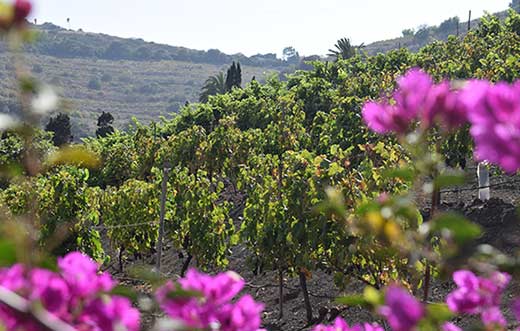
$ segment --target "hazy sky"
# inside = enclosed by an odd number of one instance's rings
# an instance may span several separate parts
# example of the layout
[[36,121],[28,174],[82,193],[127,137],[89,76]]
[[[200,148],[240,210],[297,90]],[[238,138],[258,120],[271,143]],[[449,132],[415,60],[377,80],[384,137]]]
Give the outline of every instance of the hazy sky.
[[474,17],[480,17],[485,11],[494,12],[506,9],[511,0],[360,0],[322,0],[318,1],[304,0],[34,0],[36,7],[34,14],[39,23],[48,21],[68,28],[66,18],[71,17],[71,28],[125,37],[136,37],[155,42],[198,49],[217,48],[226,53],[242,52],[247,55],[259,53],[279,53],[285,46],[294,46],[302,55],[323,54],[341,37],[350,37],[354,44],[365,43],[399,36],[404,28],[414,28],[422,24],[435,25],[447,18],[458,15],[465,22],[471,8]]

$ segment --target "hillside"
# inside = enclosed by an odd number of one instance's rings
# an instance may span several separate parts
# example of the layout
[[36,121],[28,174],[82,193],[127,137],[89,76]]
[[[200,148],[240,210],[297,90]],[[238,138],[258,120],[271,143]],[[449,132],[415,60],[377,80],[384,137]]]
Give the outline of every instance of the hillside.
[[[413,52],[416,52],[423,47],[436,40],[446,41],[450,35],[456,35],[463,36],[467,34],[468,28],[468,21],[457,17],[453,17],[445,20],[437,26],[425,26],[421,27],[416,30],[412,29],[407,29],[403,30],[403,36],[392,39],[379,41],[366,45],[363,50],[369,55],[375,55],[379,53],[385,53],[389,51],[401,48],[406,48]],[[475,28],[480,24],[481,18],[471,19],[470,28]],[[498,13],[492,14],[497,16],[501,19],[505,19],[507,15],[507,11],[503,11]]]
[[[114,115],[116,128],[126,128],[134,116],[145,124],[162,116],[168,117],[177,112],[187,102],[196,102],[201,88],[207,77],[226,70],[232,61],[239,61],[243,69],[243,83],[249,82],[254,75],[260,82],[271,73],[288,74],[296,69],[308,70],[313,67],[304,62],[308,59],[318,60],[320,56],[314,56],[286,61],[277,58],[275,54],[260,54],[248,57],[242,54],[227,55],[215,49],[204,51],[158,44],[140,39],[127,39],[101,34],[68,30],[49,23],[32,26],[40,32],[38,41],[26,47],[28,65],[35,75],[56,87],[63,97],[69,101],[68,106],[73,118],[74,136],[78,138],[93,135],[98,114],[106,110]],[[449,18],[438,26],[421,28],[417,31],[409,30],[404,37],[368,44],[363,50],[370,55],[387,52],[402,47],[414,51],[435,40],[446,40],[449,35],[464,35],[467,30],[467,22],[461,22],[455,18]],[[17,112],[12,81],[3,78],[0,82],[0,112]],[[0,65],[0,78],[11,77],[13,67],[4,45],[0,43],[0,59],[4,65]],[[471,27],[476,27],[481,19],[471,21]],[[497,14],[501,19],[507,15],[505,11]]]
[[[171,60],[145,62],[145,61],[88,59],[82,58],[58,58],[49,55],[27,55],[27,61],[37,77],[53,85],[68,102],[75,126],[73,134],[77,137],[93,135],[98,115],[103,111],[109,111],[114,115],[116,127],[126,128],[133,116],[146,123],[161,116],[169,117],[188,101],[192,102],[197,101],[200,89],[207,77],[226,69],[226,65],[195,63]],[[4,78],[0,83],[0,107],[4,112],[15,111],[13,82]],[[253,76],[262,77],[271,70],[260,67],[243,66],[243,81],[248,82]],[[0,66],[0,77],[8,77],[13,68],[6,54],[0,54],[0,61],[6,65]]]
[[[26,58],[30,68],[37,77],[55,86],[68,101],[74,124],[74,134],[76,138],[93,135],[98,114],[104,111],[109,111],[114,115],[117,128],[125,128],[131,121],[132,116],[146,123],[161,116],[168,117],[188,101],[193,102],[197,101],[200,90],[207,77],[226,70],[232,60],[238,60],[242,65],[244,83],[249,82],[254,75],[259,81],[271,72],[278,72],[287,68],[287,64],[277,59],[275,55],[260,55],[249,58],[242,55],[226,55],[216,50],[200,51],[145,42],[137,39],[125,39],[99,34],[69,31],[50,24],[37,26],[41,33],[38,41],[27,48]],[[0,84],[0,110],[4,112],[16,112],[15,93],[11,79],[1,79]],[[0,78],[12,77],[13,64],[12,64],[3,44],[0,48]]]

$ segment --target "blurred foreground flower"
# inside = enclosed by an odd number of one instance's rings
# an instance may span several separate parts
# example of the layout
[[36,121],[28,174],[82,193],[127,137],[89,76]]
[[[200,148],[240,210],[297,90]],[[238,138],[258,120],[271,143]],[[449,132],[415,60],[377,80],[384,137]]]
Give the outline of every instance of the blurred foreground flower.
[[448,131],[458,128],[466,122],[466,107],[459,99],[459,93],[451,88],[450,83],[446,81],[439,84],[434,84],[430,76],[421,70],[413,68],[397,80],[398,87],[392,96],[395,103],[383,102],[367,102],[362,111],[363,118],[368,127],[375,132],[382,134],[393,132],[401,135],[407,133],[415,122],[420,122],[425,130],[436,124]]
[[[60,259],[58,263],[59,272],[53,272],[45,269],[37,268],[30,269],[22,265],[17,264],[9,268],[0,269],[0,289],[6,290],[27,300],[37,311],[43,309],[52,316],[50,323],[55,319],[66,323],[79,331],[135,331],[139,330],[139,312],[133,307],[128,299],[117,296],[111,296],[107,293],[117,285],[108,273],[98,273],[98,265],[89,257],[78,252],[73,252]],[[23,312],[18,311],[5,304],[0,304],[0,325],[5,326],[7,330],[17,330],[34,331],[43,329],[41,323],[35,318]]]
[[12,116],[5,114],[0,114],[0,132],[8,130],[18,125],[19,124],[17,120],[15,120]]
[[0,2],[0,30],[9,30],[14,27],[19,27],[25,23],[27,18],[32,10],[32,3],[27,0],[17,0],[12,4],[7,3],[3,2]]
[[385,305],[379,308],[379,313],[386,318],[393,331],[409,331],[414,330],[419,322],[425,315],[425,309],[421,303],[404,289],[398,286],[392,285],[387,288],[385,296]]
[[202,329],[211,328],[223,331],[254,331],[259,330],[261,322],[261,313],[264,305],[256,302],[250,295],[245,295],[232,304],[231,300],[243,289],[244,281],[235,273],[231,272],[221,273],[215,276],[203,274],[191,268],[186,276],[178,281],[178,285],[170,281],[157,290],[156,296],[159,303],[168,316],[188,327]]
[[468,109],[468,115],[471,126],[471,134],[475,142],[475,155],[479,161],[486,160],[502,167],[506,172],[515,173],[520,167],[520,82],[513,85],[505,83],[493,84],[487,81],[474,80],[469,82],[463,92],[463,101]]
[[459,270],[453,274],[453,280],[458,287],[448,295],[446,302],[451,311],[458,313],[477,314],[481,315],[482,322],[486,325],[493,325],[506,326],[506,321],[499,308],[502,294],[509,282],[511,278],[509,274],[497,272],[493,274],[490,278],[485,278],[477,276],[472,272],[467,270]]
[[59,100],[58,96],[52,88],[48,86],[43,86],[38,92],[32,102],[32,108],[33,112],[37,114],[44,115],[53,111],[57,108]]
[[351,327],[347,324],[345,320],[340,317],[337,317],[332,325],[318,325],[313,328],[312,331],[385,331],[382,327],[376,323],[370,323],[356,324]]

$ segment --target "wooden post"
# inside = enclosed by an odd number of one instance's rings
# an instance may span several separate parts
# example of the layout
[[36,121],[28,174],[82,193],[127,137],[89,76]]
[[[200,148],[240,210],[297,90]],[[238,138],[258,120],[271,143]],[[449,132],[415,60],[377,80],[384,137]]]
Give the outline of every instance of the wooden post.
[[281,267],[280,266],[278,271],[279,273],[279,315],[278,319],[281,320],[283,317],[283,288],[284,284],[283,275],[283,271]]
[[161,263],[163,244],[164,231],[165,209],[166,197],[167,189],[168,175],[171,165],[166,161],[163,166],[163,175],[161,191],[160,212],[160,218],[159,235],[157,243],[156,269],[156,273],[160,273]]
[[311,324],[313,320],[312,306],[311,304],[307,287],[306,276],[304,272],[300,271],[299,275],[300,285],[301,288],[303,293],[304,301],[306,312],[307,321],[310,325]]
[[471,27],[471,10],[469,10],[468,24],[467,31],[468,32],[470,31]]

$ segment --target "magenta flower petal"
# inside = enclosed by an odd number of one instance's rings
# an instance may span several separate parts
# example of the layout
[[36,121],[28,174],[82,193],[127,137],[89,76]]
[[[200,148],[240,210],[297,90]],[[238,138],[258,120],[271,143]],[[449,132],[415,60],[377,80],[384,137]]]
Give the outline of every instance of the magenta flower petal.
[[311,330],[313,331],[351,331],[351,329],[343,318],[339,317],[337,317],[332,325],[325,325],[321,324],[316,326]]
[[486,160],[501,167],[508,173],[515,173],[520,167],[520,84],[511,85],[503,83],[492,84],[486,81],[475,80],[468,83],[461,93],[461,99],[468,110],[468,116],[471,127],[470,131],[475,143],[475,155],[478,160]]
[[[132,307],[128,299],[116,296],[111,296],[105,293],[115,287],[115,282],[108,273],[98,274],[98,265],[88,257],[75,251],[58,260],[60,273],[56,273],[49,270],[38,268],[32,268],[28,270],[20,265],[15,265],[9,268],[0,269],[0,285],[22,296],[31,303],[40,304],[56,318],[69,324],[79,331],[113,331],[117,330],[132,331],[139,331],[139,311]],[[10,330],[36,331],[41,329],[41,325],[26,315],[21,314],[4,305],[0,304],[0,318],[3,326]]]
[[394,285],[387,288],[385,298],[385,305],[381,307],[379,311],[381,315],[385,317],[393,330],[396,331],[409,331],[414,330],[419,321],[424,317],[425,313],[423,305],[414,297],[405,290],[400,287]]
[[487,309],[482,312],[481,316],[483,324],[487,326],[497,326],[504,327],[508,324],[505,318],[501,312],[499,307],[494,306]]
[[520,298],[518,298],[513,302],[512,306],[512,310],[517,320],[520,321]]
[[449,322],[445,322],[442,326],[442,331],[462,331],[462,329],[454,324],[455,323]]
[[235,273],[231,272],[221,273],[215,276],[199,273],[194,269],[190,269],[184,278],[177,281],[182,289],[199,293],[201,297],[183,297],[173,298],[168,295],[175,290],[177,285],[170,281],[156,291],[156,297],[161,307],[170,318],[181,322],[190,327],[206,329],[214,324],[219,325],[221,331],[258,331],[261,323],[261,313],[263,309],[263,305],[254,301],[252,297],[248,295],[243,296],[233,303],[233,298],[240,292],[244,285],[244,280]]

